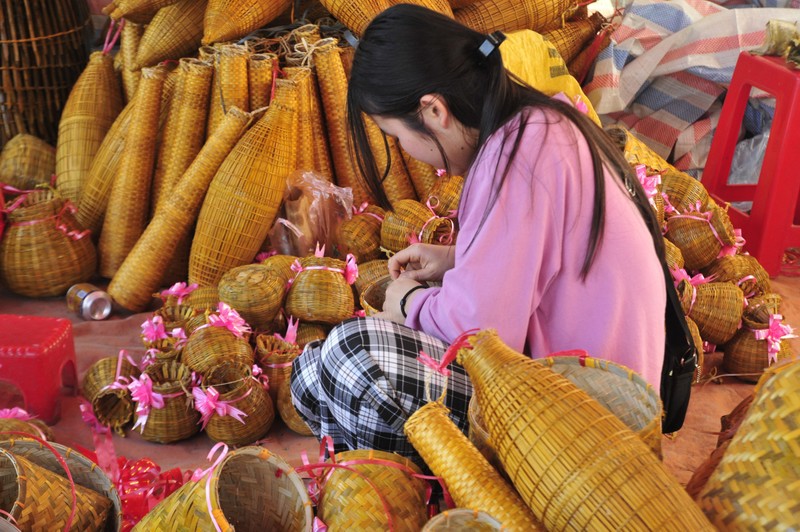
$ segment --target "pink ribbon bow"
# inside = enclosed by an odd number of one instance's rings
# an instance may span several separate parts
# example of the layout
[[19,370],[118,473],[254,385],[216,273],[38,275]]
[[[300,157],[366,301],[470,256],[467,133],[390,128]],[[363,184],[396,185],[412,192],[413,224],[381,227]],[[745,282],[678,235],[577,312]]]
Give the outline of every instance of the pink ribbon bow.
[[637,177],[642,186],[649,201],[652,206],[655,206],[655,202],[654,198],[658,192],[658,187],[661,183],[661,176],[657,174],[653,176],[648,176],[646,170],[646,166],[640,164],[635,167]]
[[0,409],[0,419],[17,419],[22,421],[26,421],[35,418],[26,411],[18,407],[14,407],[9,409]]
[[255,258],[255,262],[260,263],[264,262],[267,259],[272,256],[277,255],[277,251],[276,250],[272,250],[270,251],[266,251],[258,253]]
[[318,270],[334,272],[342,274],[349,285],[353,284],[359,275],[358,268],[354,254],[347,254],[344,269],[330,267],[325,265],[311,266],[303,266],[297,258],[289,268],[293,271],[298,274],[304,271],[309,271]]
[[379,214],[370,212],[366,212],[366,210],[369,205],[369,203],[365,201],[358,208],[353,204],[352,209],[354,215],[365,215],[370,216],[382,223],[384,221],[384,217],[380,216]]
[[447,376],[451,373],[445,368],[457,358],[458,351],[462,348],[469,347],[469,337],[479,331],[477,328],[466,331],[458,336],[448,348],[443,355],[441,361],[437,362],[431,357],[421,350],[417,360],[424,365],[430,368],[444,376]]
[[123,361],[127,359],[129,363],[135,367],[137,367],[141,370],[141,366],[138,366],[125,349],[121,349],[118,353],[118,357],[114,381],[101,389],[101,391],[118,389],[125,390],[131,383],[130,377],[122,376],[121,373]]
[[765,329],[754,330],[754,335],[757,340],[767,340],[768,360],[770,364],[777,362],[777,356],[780,350],[781,344],[781,340],[793,338],[797,338],[797,335],[793,334],[793,327],[781,324],[783,316],[779,314],[771,314],[769,318],[769,327]]
[[326,524],[318,517],[314,517],[313,523],[312,526],[312,532],[327,532],[328,528]]
[[183,282],[179,282],[174,284],[168,289],[161,292],[161,296],[165,298],[172,296],[176,297],[178,305],[182,304],[183,299],[186,297],[199,287],[197,283],[193,283],[187,286],[187,283]]
[[735,255],[740,252],[746,241],[743,237],[741,229],[738,228],[734,230],[735,243],[732,245],[724,245],[717,257],[718,258],[726,256],[731,256]]
[[242,396],[237,399],[229,401],[224,401],[219,399],[220,393],[212,386],[204,390],[199,387],[192,388],[192,393],[194,400],[196,410],[201,413],[202,430],[205,428],[214,413],[220,416],[230,416],[245,425],[245,421],[241,417],[247,417],[246,413],[232,406],[232,404],[248,396],[252,390],[250,389]]
[[[153,391],[152,389],[153,383],[149,376],[145,373],[140,376],[139,379],[133,379],[128,386],[133,399],[137,403],[136,412],[138,418],[132,429],[133,430],[140,426],[140,433],[144,430],[151,408],[160,409],[164,407],[164,395]],[[174,394],[170,396],[178,396]]]
[[254,364],[251,369],[252,378],[262,386],[265,390],[269,390],[269,378],[257,364]]
[[453,220],[457,215],[457,210],[450,210],[446,216],[439,216],[434,209],[439,205],[440,201],[438,197],[434,196],[430,196],[426,202],[426,206],[432,215],[429,219],[425,221],[417,235],[409,234],[409,242],[413,244],[422,241],[424,232],[429,224],[438,219],[446,219],[450,225],[450,229],[447,234],[441,235],[438,240],[439,244],[448,245],[452,244],[455,232],[455,224]]
[[447,170],[444,168],[438,168],[440,169],[436,169],[436,173],[437,177],[441,177],[447,174]]
[[274,337],[279,339],[285,342],[292,344],[296,343],[297,336],[297,332],[299,327],[299,319],[295,321],[294,317],[290,316],[288,320],[287,330],[285,336],[282,336],[278,333],[274,333]]
[[142,335],[145,341],[151,343],[161,339],[167,339],[168,336],[164,326],[163,320],[160,316],[155,315],[150,319],[146,320],[141,326],[142,331]]
[[687,281],[691,285],[696,288],[696,287],[713,281],[715,277],[714,275],[707,278],[701,273],[699,273],[693,276],[689,276],[685,269],[681,268],[676,268],[670,270],[674,280],[674,285],[676,288],[683,281]]
[[95,415],[91,406],[85,399],[81,399],[79,405],[82,420],[88,425],[92,433],[92,437],[98,464],[103,471],[107,473],[112,481],[116,484],[120,477],[120,470],[116,454],[115,448],[113,444],[111,430],[100,422]]
[[224,302],[219,302],[218,307],[218,314],[211,314],[208,318],[208,323],[210,326],[226,328],[236,336],[240,338],[246,333],[250,333],[251,329],[244,319],[239,315],[237,311],[232,308]]
[[178,327],[173,329],[170,333],[171,337],[176,340],[174,347],[175,349],[179,349],[185,345],[188,340],[185,332],[183,328]]
[[[72,240],[79,240],[84,238],[92,232],[89,229],[81,231],[69,228],[62,218],[66,213],[75,214],[77,210],[73,203],[67,199],[62,208],[57,214],[43,218],[34,220],[20,222],[16,222],[16,225],[23,226],[28,226],[46,222],[53,220],[56,228],[65,235]],[[10,212],[11,208],[7,208],[6,212]]]

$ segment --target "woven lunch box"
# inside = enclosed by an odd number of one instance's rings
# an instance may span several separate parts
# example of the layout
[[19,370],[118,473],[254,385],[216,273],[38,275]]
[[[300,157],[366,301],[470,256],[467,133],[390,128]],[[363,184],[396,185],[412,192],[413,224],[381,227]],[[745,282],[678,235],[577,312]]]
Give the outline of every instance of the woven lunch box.
[[335,324],[353,315],[355,302],[352,289],[345,277],[346,262],[328,257],[319,257],[309,256],[299,260],[299,264],[303,271],[298,272],[286,297],[285,309],[288,314],[304,321],[308,321]]
[[707,277],[714,276],[714,280],[718,282],[732,282],[738,285],[748,297],[764,294],[771,291],[769,276],[755,257],[747,254],[738,254],[719,257],[701,271]]
[[318,516],[331,530],[346,530],[380,531],[390,529],[401,531],[420,530],[426,521],[425,482],[411,475],[421,473],[418,467],[409,460],[393,453],[374,450],[354,450],[335,454],[335,463],[349,468],[334,468],[324,482],[317,508]]
[[305,436],[311,436],[314,434],[297,411],[292,401],[291,392],[291,388],[288,381],[278,389],[276,405],[279,415],[289,429],[298,434]]
[[[0,242],[0,279],[10,291],[30,297],[46,297],[63,295],[71,285],[91,279],[96,267],[96,251],[88,232],[83,230],[75,219],[73,204],[63,201],[53,190],[37,190],[27,194],[18,206],[8,213],[8,221],[3,238]],[[6,210],[16,200],[6,201]]]
[[111,387],[120,377],[124,382],[131,378],[137,379],[140,374],[139,369],[124,357],[106,357],[95,362],[88,370],[81,384],[82,393],[92,406],[93,413],[102,424],[109,426],[119,434],[123,434],[123,427],[133,418],[134,406],[130,392],[125,386]]
[[[192,381],[191,370],[182,363],[174,361],[154,363],[146,368],[140,379],[148,378],[152,384],[152,392],[162,395],[163,407],[159,408],[154,405],[144,405],[136,400],[136,393],[131,392],[136,405],[134,429],[140,427],[142,437],[149,441],[160,443],[170,443],[191,437],[200,430],[199,420],[200,414],[191,407],[190,400]],[[142,419],[146,412],[146,419]]]
[[[92,490],[76,484],[74,486],[76,502],[72,503],[72,485],[67,479],[35,463],[21,454],[17,454],[4,448],[0,448],[0,510],[9,515],[20,530],[62,530],[69,521],[75,530],[88,531],[101,531],[105,529],[107,516],[112,507],[111,500]],[[70,522],[70,513],[74,507],[74,513]],[[4,441],[3,446],[9,443]]]
[[46,185],[50,183],[56,167],[56,150],[44,141],[32,135],[20,133],[8,141],[0,152],[0,182],[22,190],[32,189],[38,185]]
[[[107,498],[112,503],[108,511],[104,526],[98,529],[105,532],[116,532],[120,530],[122,513],[120,497],[114,485],[105,472],[92,461],[80,453],[63,445],[51,442],[50,444],[67,464],[71,475],[76,485],[93,491]],[[63,477],[67,474],[53,452],[38,441],[26,439],[12,439],[0,442],[0,446],[17,456],[23,456],[32,463],[51,472]]]
[[497,517],[510,529],[531,531],[542,530],[541,526],[523,501],[510,485],[449,418],[447,409],[441,402],[432,401],[415,412],[405,423],[404,430],[413,446],[435,474],[443,479],[456,505],[487,512]]
[[338,230],[338,242],[342,252],[353,254],[359,264],[378,259],[382,256],[380,248],[381,242],[381,227],[385,214],[383,209],[374,205],[368,205],[354,214],[352,218],[341,223]]
[[270,328],[277,314],[281,309],[286,291],[286,285],[282,279],[272,274],[268,267],[258,264],[251,264],[237,267],[230,270],[221,278],[218,288],[220,300],[228,304],[238,312],[247,323],[256,330],[264,330]]
[[400,200],[393,205],[393,210],[387,213],[381,228],[381,243],[382,247],[392,252],[397,252],[407,247],[413,241],[435,244],[452,244],[455,229],[454,222],[451,218],[440,217],[420,202],[413,200]]
[[237,336],[226,328],[208,325],[199,327],[190,334],[182,353],[182,362],[193,371],[204,374],[213,367],[226,361],[237,361],[252,367],[254,360],[254,352],[246,338]]
[[466,530],[485,532],[507,530],[499,521],[487,513],[482,511],[463,508],[456,508],[454,509],[446,510],[430,519],[423,528],[421,532],[454,532]]
[[294,359],[301,354],[302,349],[295,343],[291,343],[270,334],[261,334],[256,337],[256,345],[255,354],[257,363],[268,378],[269,386],[269,394],[274,402],[277,402],[278,394],[281,387],[288,386],[291,372],[291,366]]
[[678,294],[684,313],[696,323],[703,340],[719,345],[726,343],[731,339],[738,329],[742,317],[745,300],[742,290],[733,283],[723,283],[711,282],[694,286],[689,281],[683,280],[677,287]]
[[467,371],[472,381],[492,441],[506,470],[520,495],[547,529],[637,527],[657,529],[665,526],[693,530],[712,530],[710,524],[677,481],[669,474],[649,447],[614,415],[566,378],[554,372],[542,364],[506,346],[493,330],[480,332],[468,338],[469,346],[458,350],[458,361]]
[[176,491],[163,500],[134,527],[133,531],[146,532],[157,530],[163,532],[175,532],[189,530],[215,530],[215,524],[222,532],[277,530],[296,532],[311,531],[313,516],[312,504],[303,481],[289,464],[279,456],[262,447],[247,446],[228,453],[218,466],[213,467],[197,480],[187,482]]
[[382,311],[387,289],[392,280],[391,276],[387,275],[373,282],[360,294],[360,304],[367,316],[372,316]]

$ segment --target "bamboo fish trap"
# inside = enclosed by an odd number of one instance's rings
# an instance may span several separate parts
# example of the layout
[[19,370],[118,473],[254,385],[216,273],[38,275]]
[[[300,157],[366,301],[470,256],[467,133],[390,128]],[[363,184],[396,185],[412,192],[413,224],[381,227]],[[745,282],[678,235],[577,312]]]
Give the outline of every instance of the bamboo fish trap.
[[237,311],[254,330],[265,330],[270,327],[282,306],[287,285],[279,278],[271,275],[268,268],[260,264],[251,264],[237,267],[230,270],[221,278],[218,289],[220,300],[228,304]]
[[104,8],[103,12],[113,19],[125,18],[129,20],[148,22],[157,11],[162,8],[175,3],[178,0],[114,0]]
[[249,55],[248,72],[249,104],[251,110],[261,109],[269,105],[270,98],[273,81],[278,59],[276,54],[264,53],[262,54],[253,54]]
[[129,390],[123,386],[119,387],[110,387],[120,377],[124,379],[138,378],[140,373],[137,367],[124,358],[118,357],[106,357],[92,364],[82,382],[82,393],[92,406],[93,411],[100,423],[109,426],[119,434],[123,435],[123,428],[133,417],[133,404]]
[[177,2],[160,9],[149,23],[140,41],[134,66],[135,70],[152,66],[162,61],[170,59],[177,60],[185,56],[191,55],[200,45],[203,29],[203,18],[208,0],[178,0]]
[[202,44],[210,44],[223,41],[231,41],[236,40],[264,26],[275,19],[291,5],[291,0],[274,0],[267,2],[256,0],[209,0],[202,26],[204,30]]
[[135,68],[136,64],[136,59],[140,43],[145,30],[145,25],[132,22],[126,22],[122,29],[120,40],[120,50],[118,54],[122,59],[121,72],[125,99],[128,103],[134,98],[140,77],[139,69]]
[[338,20],[340,21],[356,35],[361,36],[366,28],[375,16],[392,6],[392,2],[388,0],[374,0],[355,2],[348,0],[321,0],[321,4]]
[[470,5],[454,12],[455,20],[477,31],[487,34],[498,30],[509,31],[524,29],[538,31],[546,27],[559,18],[570,6],[573,2],[569,0],[550,0],[546,1],[532,0],[478,0]]
[[215,47],[214,62],[214,72],[211,90],[211,100],[208,113],[208,120],[207,131],[212,134],[229,108],[236,107],[249,112],[248,61],[250,53],[246,46],[237,44],[222,44]]
[[49,185],[56,166],[56,152],[53,147],[42,140],[29,134],[20,133],[5,144],[0,155],[0,182],[22,190],[32,189],[39,185]]

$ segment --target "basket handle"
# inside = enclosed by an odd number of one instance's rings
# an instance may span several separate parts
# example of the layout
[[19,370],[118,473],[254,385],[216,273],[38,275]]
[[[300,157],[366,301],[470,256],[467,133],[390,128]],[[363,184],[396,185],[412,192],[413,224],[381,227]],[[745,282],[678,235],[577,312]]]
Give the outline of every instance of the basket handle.
[[67,463],[57,450],[51,445],[44,440],[28,433],[17,431],[2,431],[0,436],[9,435],[15,435],[34,440],[52,452],[65,471],[70,484],[71,495],[72,501],[70,513],[64,528],[64,532],[69,532],[73,521],[77,506],[77,494],[74,480]]

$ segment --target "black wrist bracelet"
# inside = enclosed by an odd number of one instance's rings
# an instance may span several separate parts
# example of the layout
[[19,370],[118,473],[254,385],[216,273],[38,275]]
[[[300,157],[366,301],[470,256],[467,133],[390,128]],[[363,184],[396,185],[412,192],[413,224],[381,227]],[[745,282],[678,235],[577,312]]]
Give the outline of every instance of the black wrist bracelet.
[[408,290],[405,294],[400,301],[400,309],[403,316],[405,319],[407,316],[406,310],[405,308],[408,298],[411,294],[417,290],[428,288],[423,285],[417,285]]

